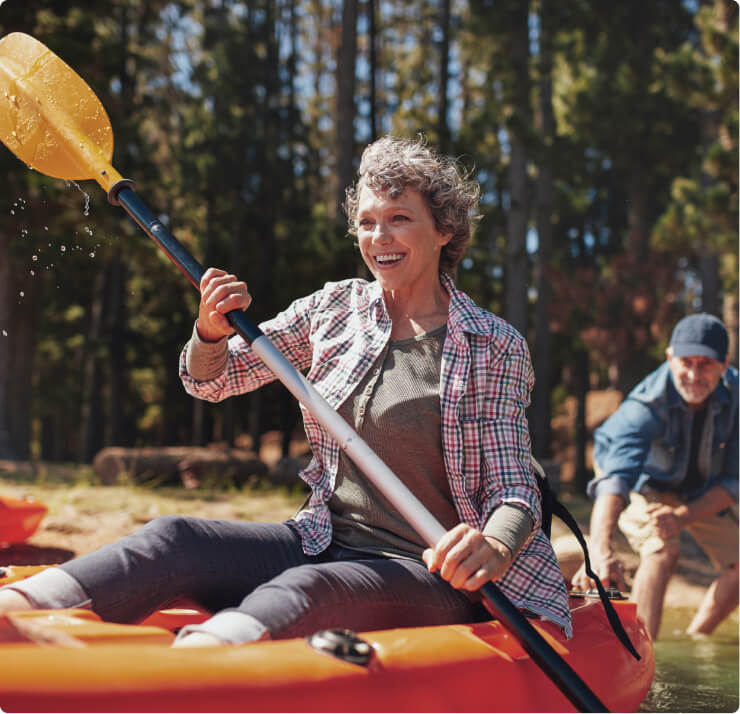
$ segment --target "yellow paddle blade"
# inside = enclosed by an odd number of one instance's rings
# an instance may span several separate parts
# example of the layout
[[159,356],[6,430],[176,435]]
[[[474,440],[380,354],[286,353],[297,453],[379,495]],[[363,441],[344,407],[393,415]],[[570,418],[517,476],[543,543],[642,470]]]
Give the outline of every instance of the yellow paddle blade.
[[11,33],[0,39],[0,140],[27,165],[48,176],[70,180],[95,179],[106,191],[122,177],[110,165],[114,145],[112,128],[104,107],[83,79],[62,60],[36,39],[24,33]]

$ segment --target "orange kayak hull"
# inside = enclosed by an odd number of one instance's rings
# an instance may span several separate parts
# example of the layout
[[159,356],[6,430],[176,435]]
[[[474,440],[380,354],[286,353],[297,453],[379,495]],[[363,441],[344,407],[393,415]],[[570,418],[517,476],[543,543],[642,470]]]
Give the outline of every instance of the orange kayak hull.
[[[573,706],[546,677],[499,622],[400,629],[359,633],[374,651],[366,665],[353,664],[312,648],[304,638],[200,649],[173,649],[168,646],[174,635],[168,630],[207,616],[192,610],[162,611],[138,626],[102,622],[95,614],[83,609],[21,613],[13,617],[72,637],[85,647],[38,646],[32,643],[0,643],[0,708],[6,712],[163,712],[302,711],[306,712],[399,711],[573,712]],[[556,626],[536,620],[537,629],[612,711],[634,711],[647,693],[655,671],[653,649],[642,622],[637,620],[633,603],[615,602],[615,606],[642,659],[639,663],[622,646],[611,631],[598,600],[572,600],[575,637],[566,641]]]
[[0,497],[0,545],[6,545],[23,542],[31,536],[37,529],[47,512],[47,507],[40,502],[30,499],[22,499],[7,497]]

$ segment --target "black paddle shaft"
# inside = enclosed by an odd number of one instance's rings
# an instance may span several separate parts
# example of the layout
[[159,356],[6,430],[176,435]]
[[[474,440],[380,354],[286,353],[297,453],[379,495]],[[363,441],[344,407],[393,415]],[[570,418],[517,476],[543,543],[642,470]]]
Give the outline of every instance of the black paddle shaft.
[[[238,334],[244,338],[278,378],[313,415],[365,473],[374,484],[419,533],[430,546],[434,546],[445,531],[442,527],[418,500],[351,428],[326,402],[298,370],[272,345],[258,326],[241,310],[234,310],[225,315]],[[493,582],[488,582],[480,591],[487,609],[506,627],[532,659],[580,712],[604,712],[609,711],[577,674],[537,631]],[[148,208],[135,192],[131,181],[124,179],[113,186],[108,195],[111,204],[120,205],[186,276],[195,287],[199,288],[204,269]]]

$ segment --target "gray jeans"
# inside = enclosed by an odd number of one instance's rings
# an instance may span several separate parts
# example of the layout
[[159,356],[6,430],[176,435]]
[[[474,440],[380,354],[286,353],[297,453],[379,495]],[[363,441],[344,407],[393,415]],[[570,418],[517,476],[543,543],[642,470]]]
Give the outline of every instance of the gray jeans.
[[[246,642],[268,637],[275,639],[303,636],[324,628],[340,627],[359,631],[399,627],[462,623],[489,618],[484,609],[416,561],[365,554],[333,544],[318,556],[304,555],[297,531],[285,524],[231,522],[176,516],[159,517],[136,532],[97,551],[61,565],[53,587],[57,592],[44,592],[43,573],[10,586],[26,594],[36,607],[77,606],[83,594],[103,620],[127,623],[135,622],[184,595],[216,614],[201,625],[188,627],[181,634],[195,630],[208,632],[227,642]],[[68,594],[63,593],[65,579],[70,585]]]

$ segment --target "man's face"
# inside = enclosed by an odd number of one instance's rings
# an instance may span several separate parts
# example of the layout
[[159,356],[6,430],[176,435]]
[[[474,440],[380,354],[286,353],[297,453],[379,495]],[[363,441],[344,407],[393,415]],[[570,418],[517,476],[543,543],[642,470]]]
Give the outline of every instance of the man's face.
[[717,386],[728,365],[728,360],[722,363],[708,357],[702,356],[674,357],[670,346],[666,351],[666,355],[673,378],[674,386],[685,402],[692,408],[701,408]]

